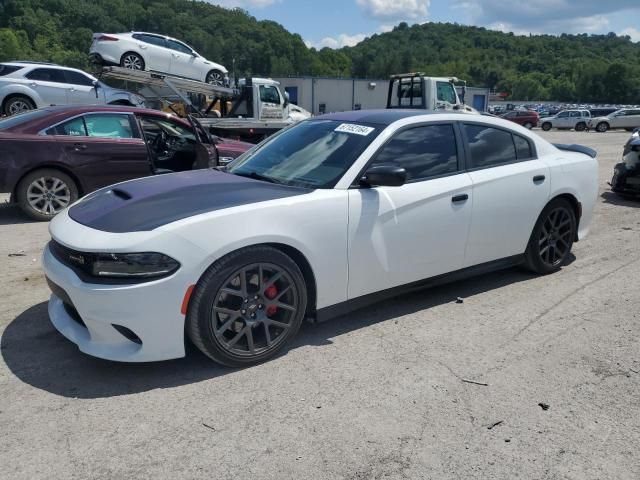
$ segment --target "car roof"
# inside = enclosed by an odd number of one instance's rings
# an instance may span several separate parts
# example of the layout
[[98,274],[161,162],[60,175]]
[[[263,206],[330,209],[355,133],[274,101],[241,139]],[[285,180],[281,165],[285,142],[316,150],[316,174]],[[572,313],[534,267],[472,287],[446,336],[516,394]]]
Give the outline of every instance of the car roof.
[[440,111],[411,109],[380,109],[376,110],[362,110],[332,113],[316,117],[315,119],[333,120],[349,122],[358,122],[373,123],[386,126],[406,118],[423,115],[435,115],[443,113],[453,113],[450,111]]

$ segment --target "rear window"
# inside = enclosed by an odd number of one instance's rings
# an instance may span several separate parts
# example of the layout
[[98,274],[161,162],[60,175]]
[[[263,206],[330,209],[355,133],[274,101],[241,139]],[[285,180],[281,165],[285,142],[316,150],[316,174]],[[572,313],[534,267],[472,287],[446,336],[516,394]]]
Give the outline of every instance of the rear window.
[[7,74],[13,73],[23,68],[22,66],[17,66],[0,64],[0,76],[9,75]]
[[22,113],[9,117],[0,120],[0,131],[7,130],[17,127],[19,127],[29,122],[38,120],[47,116],[50,113],[46,110],[33,110],[26,112]]

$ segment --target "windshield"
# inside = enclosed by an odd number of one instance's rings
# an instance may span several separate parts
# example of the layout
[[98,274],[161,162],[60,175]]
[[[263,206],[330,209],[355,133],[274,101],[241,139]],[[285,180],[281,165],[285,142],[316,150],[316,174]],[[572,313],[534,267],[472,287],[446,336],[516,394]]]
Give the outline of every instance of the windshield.
[[0,120],[0,131],[7,130],[20,126],[24,124],[47,116],[50,112],[45,109],[35,110],[20,113]]
[[332,188],[358,157],[380,132],[380,127],[371,124],[343,122],[332,120],[308,120],[300,123],[280,133],[247,152],[230,165],[227,171],[233,174],[257,178],[276,183],[313,188]]

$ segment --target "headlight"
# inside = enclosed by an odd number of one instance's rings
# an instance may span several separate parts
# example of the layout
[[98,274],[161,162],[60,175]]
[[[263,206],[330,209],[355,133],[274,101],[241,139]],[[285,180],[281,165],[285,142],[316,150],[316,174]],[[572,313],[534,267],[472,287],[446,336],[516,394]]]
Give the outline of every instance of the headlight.
[[91,272],[94,276],[106,278],[142,278],[149,279],[167,276],[176,271],[180,265],[177,261],[166,255],[158,253],[129,253],[117,254],[97,253],[91,264]]

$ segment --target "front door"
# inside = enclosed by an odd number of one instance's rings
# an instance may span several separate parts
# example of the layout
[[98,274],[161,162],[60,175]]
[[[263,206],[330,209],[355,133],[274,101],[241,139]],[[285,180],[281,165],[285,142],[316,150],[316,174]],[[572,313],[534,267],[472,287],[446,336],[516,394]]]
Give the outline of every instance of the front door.
[[167,42],[167,46],[170,50],[171,54],[170,74],[201,81],[205,81],[205,72],[198,72],[195,63],[197,59],[190,48],[180,42],[168,39]]
[[473,210],[465,261],[465,267],[476,265],[524,253],[535,222],[548,200],[550,192],[549,169],[542,160],[537,158],[533,144],[526,138],[506,130],[468,123],[462,126],[468,153],[468,167],[473,185]]
[[64,71],[67,82],[68,103],[73,104],[85,105],[94,104],[100,104],[104,103],[104,92],[98,88],[97,95],[93,79],[81,73],[68,70]]
[[349,192],[349,276],[348,297],[352,298],[456,270],[462,267],[472,209],[471,180],[468,174],[463,172],[459,164],[458,145],[453,124],[418,126],[398,132],[375,156],[372,164],[394,164],[405,168],[407,172],[407,184],[397,187],[352,188]]
[[567,111],[563,112],[560,112],[556,117],[553,122],[553,127],[558,128],[570,128],[570,113]]

